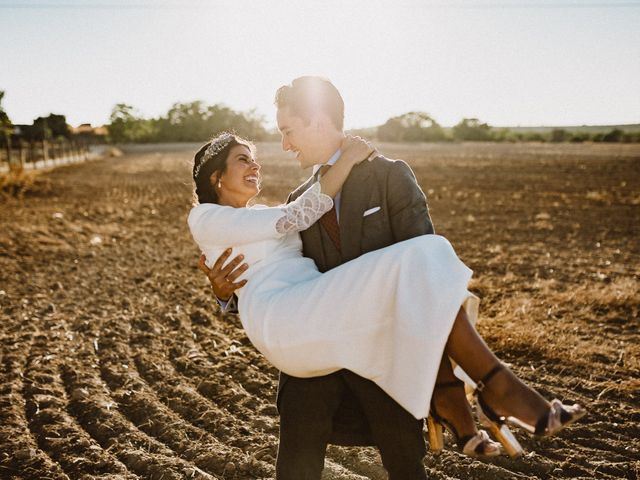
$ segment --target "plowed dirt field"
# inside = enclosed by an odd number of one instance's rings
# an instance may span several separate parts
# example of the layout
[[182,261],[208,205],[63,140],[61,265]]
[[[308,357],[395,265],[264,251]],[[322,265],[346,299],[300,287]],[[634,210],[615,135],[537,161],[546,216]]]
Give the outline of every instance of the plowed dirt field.
[[[0,201],[0,479],[232,479],[273,478],[279,421],[274,404],[278,374],[249,343],[235,317],[219,315],[206,280],[196,267],[198,252],[185,225],[191,199],[190,162],[195,146],[152,146],[129,149],[125,155],[45,171],[22,197],[4,195]],[[590,411],[584,420],[553,438],[536,440],[517,433],[528,453],[522,459],[471,460],[448,448],[438,458],[430,454],[424,460],[432,479],[590,478],[635,479],[640,475],[640,265],[640,145],[516,145],[466,144],[462,145],[379,145],[385,155],[408,161],[427,195],[437,232],[449,238],[461,258],[476,272],[470,288],[482,298],[479,328],[489,343],[515,371],[548,397],[584,403]],[[265,188],[258,201],[275,205],[307,175],[275,144],[258,144]],[[329,447],[324,479],[386,479],[375,449]]]

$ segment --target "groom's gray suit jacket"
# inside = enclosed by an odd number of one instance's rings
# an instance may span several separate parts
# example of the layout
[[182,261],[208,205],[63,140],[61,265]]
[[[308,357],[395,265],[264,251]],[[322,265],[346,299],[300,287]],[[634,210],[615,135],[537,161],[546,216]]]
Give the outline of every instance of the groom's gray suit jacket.
[[[429,214],[425,195],[417,183],[414,174],[406,163],[400,160],[390,160],[380,156],[369,162],[363,162],[355,166],[343,186],[340,200],[339,221],[341,244],[341,252],[337,250],[319,221],[301,233],[304,256],[312,258],[321,272],[326,271],[366,253],[416,236],[435,233]],[[334,430],[331,443],[343,445],[372,445],[368,425],[354,397],[346,396],[334,420]],[[317,178],[312,177],[289,195],[287,202],[294,200],[313,184]],[[278,390],[278,400],[290,377],[281,372]],[[357,283],[354,287],[354,294],[358,294]],[[381,297],[391,292],[380,292]],[[363,277],[362,282],[368,281]]]

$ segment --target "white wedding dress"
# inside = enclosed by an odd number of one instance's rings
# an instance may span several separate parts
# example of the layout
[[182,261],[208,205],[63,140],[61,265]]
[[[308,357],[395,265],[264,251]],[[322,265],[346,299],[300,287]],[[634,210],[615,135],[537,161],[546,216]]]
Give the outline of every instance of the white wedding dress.
[[248,208],[236,208],[214,204],[200,204],[191,210],[187,220],[194,239],[211,265],[227,247],[233,247],[234,255],[242,253],[249,268],[242,277],[248,280],[247,285],[237,291],[240,320],[251,342],[279,370],[296,377],[311,377],[325,375],[344,368],[373,381],[415,417],[419,419],[428,416],[430,399],[443,350],[459,308],[463,306],[473,324],[477,316],[478,299],[466,289],[472,273],[458,258],[449,242],[439,235],[424,235],[365,254],[325,273],[319,273],[313,260],[302,256],[302,244],[298,232],[308,228],[333,206],[332,198],[320,192],[320,183],[316,183],[293,203],[277,207],[256,206]]

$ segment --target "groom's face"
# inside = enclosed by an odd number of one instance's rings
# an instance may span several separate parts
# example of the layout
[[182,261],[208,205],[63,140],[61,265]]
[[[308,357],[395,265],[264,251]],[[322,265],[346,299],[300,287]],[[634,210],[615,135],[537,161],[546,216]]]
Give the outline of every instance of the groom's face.
[[283,107],[277,110],[277,124],[282,137],[282,150],[296,153],[296,158],[302,168],[306,168],[316,164],[327,160],[325,149],[326,138],[322,133],[322,129],[318,127],[317,122],[313,120],[306,122],[301,118],[291,113],[289,107]]

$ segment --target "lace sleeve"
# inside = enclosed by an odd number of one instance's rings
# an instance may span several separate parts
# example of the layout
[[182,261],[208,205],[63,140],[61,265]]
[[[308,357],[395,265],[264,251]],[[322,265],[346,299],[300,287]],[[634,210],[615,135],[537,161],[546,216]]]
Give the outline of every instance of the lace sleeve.
[[276,224],[276,229],[278,233],[283,234],[294,232],[299,232],[307,229],[316,222],[327,212],[333,207],[333,199],[329,196],[321,192],[321,186],[319,182],[315,182],[313,186],[306,191],[294,201],[285,206],[281,207],[285,215],[279,219]]

